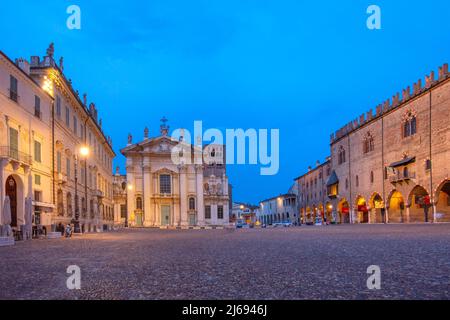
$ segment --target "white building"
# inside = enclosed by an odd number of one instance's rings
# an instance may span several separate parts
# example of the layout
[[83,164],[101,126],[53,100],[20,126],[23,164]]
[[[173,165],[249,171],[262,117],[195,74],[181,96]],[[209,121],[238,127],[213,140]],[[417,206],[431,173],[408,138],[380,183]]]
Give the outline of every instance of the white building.
[[263,223],[269,225],[279,222],[284,222],[288,221],[296,225],[300,224],[300,220],[297,208],[297,195],[292,193],[280,195],[279,196],[264,200],[260,203],[260,207],[258,219]]
[[[54,47],[51,43],[44,57],[32,56],[29,62],[23,58],[12,61],[0,51],[0,219],[6,196],[10,198],[12,215],[12,227],[18,230],[24,224],[25,206],[25,198],[31,198],[33,203],[34,223],[50,230],[51,225],[68,223],[78,221],[82,231],[95,231],[111,228],[114,223],[112,188],[112,161],[114,154],[111,141],[103,131],[97,109],[93,103],[88,106],[86,94],[82,100],[64,73],[63,58],[59,59],[58,65],[54,58]],[[89,151],[87,157],[81,158],[81,149]]]
[[[130,134],[127,147],[121,150],[126,159],[127,181],[128,185],[127,189],[128,225],[138,227],[177,227],[200,226],[223,226],[229,224],[229,193],[228,180],[226,173],[224,146],[214,145],[206,146],[199,151],[193,146],[168,137],[169,127],[164,123],[168,120],[163,119],[160,129],[160,135],[151,139],[147,128],[144,132],[144,140],[138,143],[133,143]],[[187,164],[178,164],[172,160],[172,151],[174,147],[178,148],[183,145],[182,158],[189,154],[189,161],[181,161]]]
[[34,212],[38,215],[41,224],[50,224],[52,215],[48,212],[53,211],[51,154],[52,147],[51,140],[51,113],[53,99],[30,76],[30,69],[28,63],[23,59],[18,59],[16,63],[10,60],[5,54],[0,51],[0,224],[2,224],[2,212],[4,205],[5,197],[9,196],[12,216],[11,227],[19,231],[21,226],[25,224],[25,198],[33,199]]

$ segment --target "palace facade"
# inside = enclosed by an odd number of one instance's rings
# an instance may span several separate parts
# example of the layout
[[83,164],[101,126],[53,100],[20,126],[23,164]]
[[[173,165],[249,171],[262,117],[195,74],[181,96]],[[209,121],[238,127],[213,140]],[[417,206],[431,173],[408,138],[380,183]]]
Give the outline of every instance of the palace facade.
[[[230,198],[228,178],[226,174],[225,157],[225,150],[223,145],[207,145],[198,150],[197,146],[193,146],[182,141],[183,137],[178,141],[168,136],[169,129],[164,118],[160,127],[160,135],[150,139],[148,128],[144,132],[144,140],[133,144],[131,134],[128,140],[128,145],[120,151],[126,158],[127,208],[127,217],[128,225],[133,227],[183,227],[224,226],[229,225]],[[173,148],[182,146],[181,157],[189,157],[188,161],[174,162],[172,158]]]
[[447,63],[439,68],[437,78],[433,72],[425,78],[425,86],[420,79],[414,85],[412,90],[408,87],[382,104],[351,122],[331,135],[330,145],[331,155],[324,163],[312,168],[305,174],[295,179],[298,186],[299,211],[305,222],[313,222],[318,218],[337,223],[403,223],[426,222],[450,222],[450,79]]
[[63,58],[57,64],[54,59],[54,49],[51,43],[44,57],[32,56],[30,62],[21,58],[13,62],[4,54],[0,52],[0,209],[2,210],[6,196],[10,198],[13,220],[12,227],[20,227],[24,222],[25,199],[30,197],[33,201],[34,224],[46,226],[49,231],[51,225],[72,222],[77,216],[83,231],[96,231],[110,228],[114,223],[112,191],[112,160],[114,156],[111,140],[104,134],[95,104],[88,105],[86,94],[82,99],[64,74]]

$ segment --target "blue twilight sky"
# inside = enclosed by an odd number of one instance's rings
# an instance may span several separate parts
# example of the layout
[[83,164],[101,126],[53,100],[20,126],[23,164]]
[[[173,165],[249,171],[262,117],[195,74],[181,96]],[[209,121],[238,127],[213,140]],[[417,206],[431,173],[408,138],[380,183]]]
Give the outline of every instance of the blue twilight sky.
[[[106,132],[112,137],[118,156],[114,163],[123,169],[124,160],[118,151],[127,143],[127,134],[131,132],[136,140],[142,138],[144,126],[149,126],[151,136],[159,132],[159,118],[165,115],[172,129],[181,127],[192,128],[194,120],[203,120],[205,128],[280,128],[280,172],[274,176],[260,176],[258,166],[229,166],[229,176],[234,188],[234,200],[255,202],[287,191],[295,177],[305,172],[308,166],[328,156],[330,133],[444,63],[450,61],[449,1],[375,0],[306,1],[298,0],[228,0],[72,1],[2,1],[0,8],[0,49],[12,58],[44,55],[49,42],[55,42],[55,57],[65,56],[65,72],[80,93],[87,92],[89,101],[94,101],[100,110]],[[371,31],[366,28],[366,8],[372,4],[380,5],[382,12],[382,30]],[[69,30],[66,26],[66,8],[73,3],[79,5],[82,12],[81,30]]]

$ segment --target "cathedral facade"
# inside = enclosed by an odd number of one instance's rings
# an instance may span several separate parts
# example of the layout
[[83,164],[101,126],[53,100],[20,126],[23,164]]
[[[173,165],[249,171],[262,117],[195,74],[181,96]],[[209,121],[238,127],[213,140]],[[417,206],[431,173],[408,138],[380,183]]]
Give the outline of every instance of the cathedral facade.
[[168,136],[169,128],[164,119],[160,128],[160,135],[151,139],[147,128],[144,132],[144,138],[141,142],[133,143],[131,134],[128,138],[128,145],[120,152],[126,157],[127,205],[127,224],[132,227],[174,227],[187,228],[192,227],[225,226],[229,225],[229,217],[230,204],[228,177],[226,173],[224,145],[210,145],[201,147],[200,154],[202,161],[173,162],[173,148],[182,146],[192,150],[192,161],[197,153],[195,147],[180,140],[176,140]]

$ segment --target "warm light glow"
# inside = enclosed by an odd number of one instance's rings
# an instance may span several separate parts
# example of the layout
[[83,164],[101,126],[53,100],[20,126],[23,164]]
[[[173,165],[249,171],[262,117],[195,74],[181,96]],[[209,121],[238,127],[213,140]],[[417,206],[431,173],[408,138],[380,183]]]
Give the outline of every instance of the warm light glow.
[[89,148],[85,146],[84,146],[80,148],[80,155],[85,158],[89,156]]
[[241,205],[240,208],[242,211],[244,209],[244,205]]
[[46,76],[44,76],[44,82],[42,88],[45,91],[52,96],[53,96],[53,84],[51,80]]
[[130,184],[129,183],[127,187],[128,189],[129,190],[131,191],[133,188],[134,187]]
[[333,205],[331,204],[327,207],[331,210],[333,209]]

